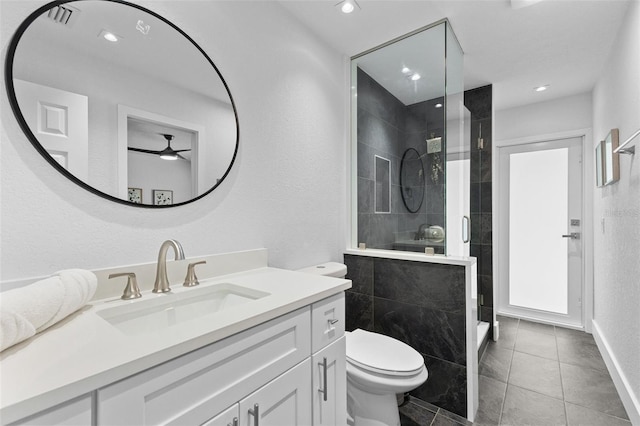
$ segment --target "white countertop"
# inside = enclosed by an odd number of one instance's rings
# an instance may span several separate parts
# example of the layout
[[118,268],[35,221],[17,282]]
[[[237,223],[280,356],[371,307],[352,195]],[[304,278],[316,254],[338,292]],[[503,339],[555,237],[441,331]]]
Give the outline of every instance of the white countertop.
[[[271,294],[265,297],[207,316],[207,321],[192,320],[151,333],[132,336],[124,334],[96,313],[103,309],[152,298],[171,297],[171,295],[143,292],[143,298],[132,301],[123,301],[116,297],[94,301],[58,324],[26,341],[6,350],[0,354],[0,418],[3,424],[12,422],[137,373],[158,364],[169,360],[350,288],[351,281],[266,267],[222,276],[201,281],[199,288],[220,283],[231,283]],[[172,292],[176,294],[192,290],[174,284]]]

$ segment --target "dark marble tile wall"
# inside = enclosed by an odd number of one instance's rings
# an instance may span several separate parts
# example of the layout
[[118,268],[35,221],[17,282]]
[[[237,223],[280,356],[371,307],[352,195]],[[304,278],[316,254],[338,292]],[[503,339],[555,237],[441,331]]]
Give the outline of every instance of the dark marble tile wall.
[[[470,254],[478,259],[478,291],[483,297],[483,305],[479,306],[479,315],[481,320],[492,323],[493,313],[493,280],[492,259],[493,255],[492,240],[492,100],[492,85],[465,91],[464,103],[471,113],[471,188],[470,200],[472,228]],[[478,146],[478,139],[481,135],[484,145],[481,150]],[[489,337],[492,337],[493,327],[489,328]]]
[[344,261],[347,266],[347,278],[352,280],[353,286],[346,293],[346,329],[351,330],[359,328],[388,335],[408,344],[422,354],[430,376],[426,383],[410,394],[415,397],[462,416],[466,416],[466,383],[467,377],[466,360],[465,289],[465,269],[460,266],[377,258],[353,255],[344,255]]
[[[425,190],[423,203],[419,211],[413,214],[405,210],[399,221],[398,226],[398,231],[416,232],[421,224],[434,225],[445,227],[445,157],[442,153],[446,152],[445,141],[443,137],[444,117],[444,108],[436,108],[435,104],[444,104],[444,98],[441,97],[405,106],[405,118],[404,135],[405,149],[415,148],[422,157],[424,172]],[[441,153],[437,154],[427,154],[427,147],[426,140],[432,137],[442,137]],[[444,254],[444,247],[434,246],[436,253]],[[423,251],[425,248],[419,247],[415,251]]]
[[[388,249],[393,249],[397,233],[409,233],[416,232],[421,224],[445,226],[444,203],[444,156],[440,156],[439,162],[434,161],[436,156],[426,154],[426,138],[442,136],[444,123],[444,108],[435,108],[436,103],[444,103],[442,98],[421,102],[407,107],[362,70],[358,68],[358,104],[357,108],[358,172],[358,243],[366,243],[368,247]],[[407,210],[402,200],[399,175],[402,156],[407,148],[415,148],[423,158],[424,167],[425,191],[423,203],[417,213],[412,213]],[[373,165],[375,154],[391,160],[391,212],[387,214],[375,214],[374,200],[375,180]],[[445,249],[436,247],[436,253],[443,253]],[[424,251],[420,246],[416,251]],[[442,150],[445,150],[443,138]]]
[[[405,121],[404,105],[362,70],[358,69],[357,79],[358,85],[357,127],[358,185],[358,243],[365,243],[370,247],[391,249],[397,231],[399,218],[406,210],[402,202],[399,183],[400,161],[404,151],[403,129]],[[390,160],[391,174],[390,203],[390,214],[375,214],[374,197],[375,186],[374,165],[375,154]]]

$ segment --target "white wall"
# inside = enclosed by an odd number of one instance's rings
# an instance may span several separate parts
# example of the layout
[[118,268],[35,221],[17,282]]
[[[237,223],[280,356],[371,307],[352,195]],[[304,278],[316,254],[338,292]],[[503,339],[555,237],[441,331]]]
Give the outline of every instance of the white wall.
[[[620,181],[604,188],[594,188],[594,214],[595,248],[594,257],[595,323],[600,335],[607,344],[609,353],[616,362],[618,371],[628,394],[622,397],[633,424],[640,424],[640,290],[640,151],[640,139],[636,138],[631,144],[636,146],[636,156],[620,155]],[[621,143],[640,127],[640,2],[632,1],[624,23],[612,50],[606,66],[593,91],[594,150],[598,140],[603,140],[612,128],[619,128]],[[600,224],[604,219],[604,230]]]
[[[269,248],[270,264],[277,267],[297,268],[328,260],[341,261],[346,221],[346,129],[347,125],[345,59],[316,38],[275,2],[245,2],[155,1],[144,4],[171,20],[188,33],[212,58],[225,78],[237,105],[240,124],[240,145],[236,163],[227,179],[213,193],[194,203],[175,208],[154,210],[121,205],[99,198],[69,181],[50,166],[33,148],[21,131],[12,113],[3,86],[1,98],[2,130],[0,144],[0,241],[1,281],[46,275],[60,269],[75,267],[91,269],[119,265],[155,261],[160,244],[164,239],[175,238],[182,242],[187,257],[262,247]],[[4,64],[9,39],[21,21],[42,2],[3,1],[0,5],[2,59]]]
[[[14,64],[14,77],[39,84],[87,96],[89,101],[89,175],[88,184],[101,191],[117,197],[120,190],[116,173],[118,154],[117,137],[118,133],[117,108],[119,104],[178,120],[201,125],[205,131],[204,143],[200,145],[199,152],[208,166],[203,174],[205,182],[203,188],[210,189],[226,171],[232,158],[236,140],[235,123],[231,104],[184,88],[153,76],[130,71],[120,65],[114,66],[97,56],[89,58],[74,56],[74,51],[62,46],[58,49],[47,44],[43,46],[37,35],[27,31],[25,37],[21,39]],[[213,70],[210,85],[222,84]],[[167,144],[161,137],[153,149],[162,149]]]
[[534,136],[545,135],[580,129],[591,128],[592,110],[591,93],[586,93],[553,100],[497,111],[495,110],[494,141],[506,141]]

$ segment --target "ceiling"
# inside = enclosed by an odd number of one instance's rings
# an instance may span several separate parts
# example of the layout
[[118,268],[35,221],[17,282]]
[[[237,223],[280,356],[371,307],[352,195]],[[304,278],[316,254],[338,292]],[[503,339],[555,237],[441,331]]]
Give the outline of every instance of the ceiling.
[[[64,6],[72,12],[71,18],[65,25],[52,20],[46,10],[31,24],[22,37],[16,55],[16,75],[27,74],[29,68],[51,63],[57,64],[66,63],[85,68],[91,67],[109,71],[116,79],[134,73],[147,80],[148,84],[154,81],[163,84],[168,84],[230,105],[229,95],[221,79],[209,62],[192,43],[173,28],[161,20],[137,8],[115,2],[93,1],[76,1]],[[106,31],[119,35],[118,43],[107,42],[101,35]],[[139,25],[148,25],[147,34],[140,31]]]
[[[448,19],[464,51],[464,70],[465,90],[493,83],[495,109],[499,110],[582,93],[590,92],[607,62],[607,58],[630,2],[635,0],[547,0],[539,2],[524,0],[357,0],[361,8],[352,14],[342,14],[336,4],[340,0],[297,0],[293,1],[279,1],[281,5],[334,49],[350,57],[444,18]],[[549,84],[549,89],[543,92],[535,92],[532,88]]]

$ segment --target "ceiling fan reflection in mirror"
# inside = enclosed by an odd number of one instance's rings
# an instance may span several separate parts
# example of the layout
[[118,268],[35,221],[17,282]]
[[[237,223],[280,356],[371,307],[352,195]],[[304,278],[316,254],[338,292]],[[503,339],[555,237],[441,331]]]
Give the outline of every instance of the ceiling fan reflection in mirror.
[[174,137],[174,135],[168,134],[160,134],[166,139],[167,143],[167,147],[162,150],[151,150],[139,148],[132,147],[128,147],[128,150],[138,152],[150,154],[159,155],[161,159],[166,160],[175,160],[180,159],[186,160],[188,159],[178,153],[180,152],[191,151],[191,149],[185,149],[175,150],[171,148],[171,141]]

